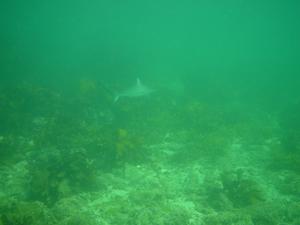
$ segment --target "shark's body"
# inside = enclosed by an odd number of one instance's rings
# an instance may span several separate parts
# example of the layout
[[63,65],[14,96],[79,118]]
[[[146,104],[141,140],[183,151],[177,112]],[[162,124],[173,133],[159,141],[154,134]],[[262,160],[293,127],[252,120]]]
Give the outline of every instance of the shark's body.
[[136,85],[116,95],[114,102],[116,102],[122,97],[127,97],[131,98],[136,97],[146,96],[154,92],[154,90],[143,85],[138,77],[137,80]]

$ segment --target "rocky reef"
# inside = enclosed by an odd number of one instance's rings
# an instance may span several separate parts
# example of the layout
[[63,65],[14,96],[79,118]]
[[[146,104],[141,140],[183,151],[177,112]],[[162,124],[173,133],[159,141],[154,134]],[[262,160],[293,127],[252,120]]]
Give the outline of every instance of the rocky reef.
[[81,80],[78,85],[78,91],[72,96],[49,89],[29,84],[0,89],[0,113],[1,119],[0,148],[0,224],[37,225],[50,224],[69,225],[127,225],[139,224],[180,225],[252,225],[299,224],[300,218],[299,196],[300,185],[298,143],[295,137],[299,127],[287,120],[278,121],[278,117],[268,112],[250,108],[241,102],[235,105],[205,102],[187,96],[177,101],[173,94],[167,92],[162,96],[153,96],[150,101],[146,99],[125,100],[114,104],[112,94],[98,83],[90,80]]

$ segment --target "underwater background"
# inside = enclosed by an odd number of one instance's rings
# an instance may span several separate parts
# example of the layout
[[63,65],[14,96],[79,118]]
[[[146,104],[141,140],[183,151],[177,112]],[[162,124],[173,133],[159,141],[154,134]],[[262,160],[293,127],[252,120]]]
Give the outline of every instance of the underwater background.
[[76,1],[63,0],[43,1],[32,0],[24,1],[17,0],[0,2],[0,225],[50,225],[54,224],[67,225],[228,225],[300,225],[300,10],[300,2],[295,0],[226,0],[188,0],[184,1],[156,0],[98,0]]

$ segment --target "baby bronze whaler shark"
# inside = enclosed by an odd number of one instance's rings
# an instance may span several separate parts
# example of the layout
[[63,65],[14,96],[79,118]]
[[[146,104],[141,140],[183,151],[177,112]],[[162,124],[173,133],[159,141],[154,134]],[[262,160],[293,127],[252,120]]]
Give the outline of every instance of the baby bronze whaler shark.
[[154,92],[154,90],[142,84],[139,78],[138,77],[135,86],[132,87],[121,92],[115,96],[114,101],[115,102],[116,102],[121,98],[126,97],[133,98],[138,97],[147,96]]

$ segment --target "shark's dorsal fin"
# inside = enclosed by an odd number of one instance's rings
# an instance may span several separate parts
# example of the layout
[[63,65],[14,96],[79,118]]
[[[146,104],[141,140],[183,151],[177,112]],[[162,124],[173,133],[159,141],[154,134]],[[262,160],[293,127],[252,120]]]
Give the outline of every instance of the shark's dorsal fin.
[[141,86],[141,82],[139,78],[137,78],[137,86]]

